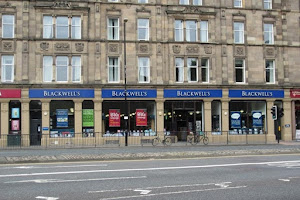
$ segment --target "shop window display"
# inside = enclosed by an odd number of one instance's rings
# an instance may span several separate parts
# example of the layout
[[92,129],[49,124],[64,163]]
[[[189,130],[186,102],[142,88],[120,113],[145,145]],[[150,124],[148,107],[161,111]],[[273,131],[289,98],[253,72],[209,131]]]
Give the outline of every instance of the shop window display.
[[75,137],[74,128],[74,102],[72,101],[63,101],[55,100],[50,102],[50,137]]
[[82,127],[83,137],[93,137],[95,136],[94,129],[94,105],[93,101],[89,100],[85,101],[83,101],[82,106]]
[[215,135],[221,135],[221,102],[219,101],[212,101],[211,109],[212,111],[212,134]]
[[[154,101],[128,101],[128,109],[127,107],[129,117],[128,124],[128,128],[129,136],[156,136],[156,109]],[[125,136],[126,126],[126,121],[124,118],[126,110],[126,105],[124,101],[103,101],[103,128],[104,126],[103,135],[104,137],[111,136],[117,136],[121,137]]]
[[10,134],[20,134],[21,132],[21,105],[20,101],[10,101],[9,105],[10,117],[10,122],[9,126]]
[[231,101],[229,105],[230,112],[229,113],[230,129],[229,134],[235,135],[250,134],[264,134],[266,130],[266,121],[265,123],[266,115],[266,102],[264,101]]

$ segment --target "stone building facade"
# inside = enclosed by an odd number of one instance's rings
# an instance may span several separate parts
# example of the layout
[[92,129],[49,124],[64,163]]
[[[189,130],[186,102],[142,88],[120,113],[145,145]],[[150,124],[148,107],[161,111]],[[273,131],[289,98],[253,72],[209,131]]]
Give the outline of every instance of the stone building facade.
[[[297,138],[297,131],[300,127],[300,30],[300,1],[294,0],[120,0],[20,1],[0,1],[1,35],[0,43],[1,65],[1,96],[0,100],[1,119],[0,130],[2,146],[10,145],[9,135],[27,135],[28,140],[21,145],[45,145],[46,138],[72,137],[77,138],[122,135],[126,128],[132,137],[142,135],[149,137],[164,133],[175,136],[177,140],[185,141],[186,135],[192,132],[207,133],[211,140],[216,142],[230,136],[231,140],[239,141],[242,135],[247,135],[254,141],[274,142],[276,130],[280,129],[281,140],[289,141]],[[124,70],[125,58],[126,62],[127,93],[128,105],[124,101]],[[277,121],[272,118],[272,107],[277,106]],[[124,55],[124,33],[126,33],[126,58]],[[124,118],[128,114],[128,124]],[[285,117],[279,116],[282,111]],[[111,115],[118,116],[114,120]]]

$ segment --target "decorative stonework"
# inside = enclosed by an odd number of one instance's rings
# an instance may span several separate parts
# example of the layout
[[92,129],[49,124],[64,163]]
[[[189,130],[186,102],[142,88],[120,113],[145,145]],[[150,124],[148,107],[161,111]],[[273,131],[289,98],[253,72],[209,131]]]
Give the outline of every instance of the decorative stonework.
[[28,44],[29,43],[25,42],[23,44],[23,51],[26,52],[28,51]]
[[162,53],[161,50],[161,44],[158,44],[157,47],[157,54],[161,54]]
[[96,52],[99,53],[100,53],[100,44],[98,42],[96,45]]
[[143,45],[139,45],[139,51],[142,53],[148,53],[149,49],[148,45],[144,44]]
[[186,49],[187,53],[199,53],[199,47],[196,45],[192,45],[194,46],[187,46]]
[[110,52],[115,53],[119,53],[118,52],[119,45],[117,44],[109,44],[109,49],[108,47],[109,51]]
[[13,51],[13,43],[11,42],[3,42],[2,44],[4,52],[5,51]]
[[69,51],[70,50],[70,46],[69,43],[57,43],[53,46],[55,47],[55,51]]
[[206,54],[212,54],[212,46],[204,46],[204,50]]
[[71,4],[69,2],[65,1],[56,1],[58,2],[54,2],[53,7],[66,8],[70,8],[71,6]]
[[84,43],[76,43],[75,46],[76,51],[78,52],[82,52],[84,49]]
[[43,42],[40,44],[40,48],[44,51],[48,51],[49,47],[49,43],[45,42]]
[[245,47],[239,46],[237,47],[235,47],[235,56],[245,56]]
[[222,57],[227,57],[227,48],[224,44],[222,47]]
[[268,57],[275,57],[275,49],[271,47],[269,47],[265,49],[265,56]]
[[151,13],[151,10],[146,9],[145,6],[142,6],[141,9],[136,9],[136,12],[142,12]]
[[173,47],[173,51],[175,54],[179,54],[181,50],[181,46],[179,45],[174,45]]

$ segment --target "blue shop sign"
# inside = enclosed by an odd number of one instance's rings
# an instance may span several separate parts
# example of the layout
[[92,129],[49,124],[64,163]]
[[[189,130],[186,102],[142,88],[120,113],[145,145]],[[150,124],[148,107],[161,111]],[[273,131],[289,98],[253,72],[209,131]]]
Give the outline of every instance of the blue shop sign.
[[[127,98],[156,98],[157,96],[157,91],[154,89],[130,89],[128,90],[127,91]],[[102,92],[102,98],[125,98],[125,90],[123,89],[103,89]]]
[[229,90],[229,97],[232,98],[284,98],[284,90]]
[[30,89],[29,92],[29,98],[94,98],[94,89]]
[[222,98],[222,90],[196,90],[198,89],[193,90],[181,89],[183,90],[169,89],[165,89],[164,92],[164,98]]

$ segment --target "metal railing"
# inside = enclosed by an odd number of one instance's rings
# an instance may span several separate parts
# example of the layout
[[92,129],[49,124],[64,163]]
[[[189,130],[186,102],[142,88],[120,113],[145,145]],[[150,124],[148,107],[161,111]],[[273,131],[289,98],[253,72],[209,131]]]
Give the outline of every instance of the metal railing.
[[[120,147],[125,146],[125,133],[108,134],[106,133],[92,132],[94,133],[80,133],[61,135],[61,136],[45,134],[41,135],[23,134],[16,135],[10,134],[6,135],[2,133],[0,140],[0,149],[33,148],[70,148],[93,147]],[[230,134],[230,132],[199,132],[196,134],[206,134],[209,139],[209,145],[213,145],[256,144],[267,144],[267,134]],[[157,137],[170,137],[172,141],[172,145],[178,146],[190,145],[187,141],[187,137],[197,133],[193,132],[181,131],[183,132],[160,132],[153,134],[137,133],[128,135],[128,146],[152,146],[153,139]],[[204,144],[200,143],[199,145]]]

